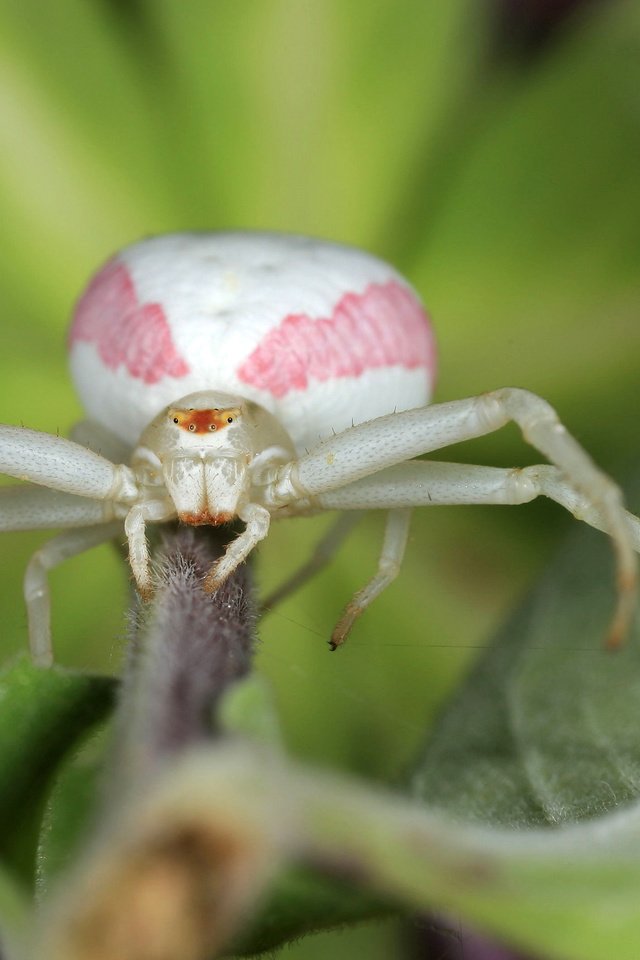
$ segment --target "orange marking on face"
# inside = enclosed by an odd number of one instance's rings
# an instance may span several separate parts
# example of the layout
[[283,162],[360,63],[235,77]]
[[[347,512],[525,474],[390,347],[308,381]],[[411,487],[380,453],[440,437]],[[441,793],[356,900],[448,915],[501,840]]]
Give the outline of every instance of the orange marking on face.
[[179,514],[179,520],[183,523],[194,526],[207,525],[218,526],[232,521],[235,517],[230,513],[220,513],[212,514],[207,510],[203,510],[198,512],[183,512]]
[[169,410],[169,418],[182,429],[190,433],[203,434],[223,429],[240,416],[240,408],[219,409],[193,409],[183,410],[173,409]]

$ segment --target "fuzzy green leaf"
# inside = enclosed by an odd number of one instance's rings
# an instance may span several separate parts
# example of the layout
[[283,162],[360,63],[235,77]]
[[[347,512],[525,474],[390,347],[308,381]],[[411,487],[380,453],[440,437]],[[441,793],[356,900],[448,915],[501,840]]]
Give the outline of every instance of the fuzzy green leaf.
[[40,805],[51,778],[63,756],[86,729],[104,717],[113,704],[114,682],[110,678],[81,675],[56,669],[44,670],[35,668],[25,656],[13,661],[0,675],[0,821],[3,825],[0,847],[2,851],[13,850],[22,825],[28,822]]
[[623,649],[613,652],[606,649],[603,641],[612,606],[611,559],[605,537],[580,527],[523,606],[511,618],[446,710],[422,757],[413,784],[422,800],[468,820],[517,825],[555,824],[595,816],[635,799],[640,792],[640,746],[636,730],[640,699],[640,629],[637,622]]

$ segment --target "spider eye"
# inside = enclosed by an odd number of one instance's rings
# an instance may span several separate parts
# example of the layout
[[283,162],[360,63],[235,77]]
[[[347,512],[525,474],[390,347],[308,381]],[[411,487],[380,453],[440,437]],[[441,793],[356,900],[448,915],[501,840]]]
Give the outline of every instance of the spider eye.
[[174,423],[177,424],[179,423],[179,419],[178,417],[174,417],[173,420]]
[[195,424],[191,423],[188,428],[190,432],[194,432],[196,429],[196,428]]
[[213,424],[213,423],[209,425],[209,430],[211,431],[215,431],[216,429],[216,424]]

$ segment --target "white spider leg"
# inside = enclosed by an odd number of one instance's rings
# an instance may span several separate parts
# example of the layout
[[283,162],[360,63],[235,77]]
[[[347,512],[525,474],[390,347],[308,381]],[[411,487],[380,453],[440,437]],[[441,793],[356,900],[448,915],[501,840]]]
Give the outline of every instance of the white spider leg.
[[47,575],[50,570],[67,559],[113,538],[122,532],[122,521],[113,521],[99,526],[81,527],[77,529],[66,531],[44,544],[31,558],[25,572],[24,583],[24,594],[27,611],[30,650],[33,663],[42,667],[50,667],[53,661],[50,626],[50,600]]
[[344,610],[332,633],[329,647],[333,650],[344,643],[356,619],[372,602],[398,575],[406,547],[408,537],[411,514],[411,509],[393,509],[388,512],[384,538],[377,571],[373,578],[355,594]]
[[[542,494],[560,504],[577,518],[598,529],[607,532],[607,517],[591,501],[572,487],[557,468],[546,464],[517,468],[497,468],[465,464],[428,461],[410,461],[403,464],[398,464],[339,489],[314,497],[314,503],[326,509],[357,510],[394,508],[406,506],[457,505],[471,504],[514,505],[529,502]],[[634,550],[640,553],[640,519],[624,510],[625,521]]]
[[0,425],[0,472],[24,480],[69,493],[101,500],[133,501],[137,495],[137,486],[131,469],[123,464],[117,465],[77,443],[63,438],[25,428],[4,425]]
[[285,598],[298,589],[327,565],[350,533],[357,522],[361,519],[357,512],[340,515],[331,526],[325,535],[317,544],[310,558],[290,577],[267,596],[262,605],[262,611],[270,611]]
[[[527,502],[544,493],[566,506],[559,490],[570,491],[575,499],[579,498],[555,466],[544,465],[521,468],[502,468],[424,460],[413,460],[390,467],[342,487],[314,497],[312,503],[326,509],[363,510],[438,505],[491,504],[519,504]],[[547,486],[555,492],[547,493]]]
[[108,500],[95,500],[53,490],[40,486],[27,484],[21,485],[16,484],[0,488],[0,531],[9,531],[87,526],[106,522],[114,518],[114,503]]
[[150,600],[154,591],[149,560],[149,551],[146,535],[146,523],[151,522],[161,522],[174,518],[176,514],[174,505],[169,499],[144,501],[134,505],[129,509],[124,522],[124,529],[128,540],[129,562],[139,593],[144,600]]
[[271,519],[269,511],[262,506],[254,503],[248,503],[237,511],[237,515],[246,525],[244,530],[229,544],[223,557],[213,565],[205,578],[203,585],[205,592],[212,594],[217,590],[231,573],[242,563],[257,544],[267,536]]
[[617,556],[618,578],[618,603],[610,629],[609,644],[618,643],[627,630],[635,609],[637,574],[636,559],[619,488],[601,471],[561,423],[552,407],[540,397],[519,388],[503,388],[484,395],[382,417],[347,430],[324,442],[312,452],[276,471],[275,478],[265,492],[265,501],[274,506],[328,492],[399,462],[460,441],[495,431],[511,420],[518,424],[525,439],[559,468],[570,485],[604,518],[606,531],[612,536]]
[[[557,470],[543,465],[537,468],[524,468],[523,472],[531,471],[533,476],[535,471],[545,471],[544,476],[540,478],[541,493],[563,506],[578,519],[606,533],[608,529],[607,517],[593,503],[571,487]],[[625,510],[624,512],[628,533],[635,551],[640,554],[640,518]]]
[[[365,509],[446,504],[522,504],[542,495],[556,501],[579,519],[605,532],[609,531],[609,518],[604,509],[583,494],[575,490],[558,468],[548,465],[540,465],[508,469],[424,461],[412,461],[391,467],[339,489],[315,497],[313,502],[328,509]],[[624,510],[623,517],[629,540],[635,550],[640,552],[640,519]],[[620,640],[620,634],[612,632],[608,638],[609,646],[616,646]]]

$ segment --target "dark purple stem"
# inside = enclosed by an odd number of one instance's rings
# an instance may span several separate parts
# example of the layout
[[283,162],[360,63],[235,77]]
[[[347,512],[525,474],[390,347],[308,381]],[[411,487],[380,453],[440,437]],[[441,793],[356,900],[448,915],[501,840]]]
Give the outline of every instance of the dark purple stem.
[[132,617],[130,650],[124,676],[118,720],[118,733],[114,770],[114,780],[141,784],[149,773],[178,752],[220,734],[216,710],[222,696],[230,686],[247,675],[250,670],[255,638],[255,607],[249,570],[242,564],[213,596],[205,593],[202,584],[207,572],[235,533],[229,528],[188,527],[177,525],[163,528],[160,545],[153,556],[159,582],[153,600],[147,604],[137,601]]

